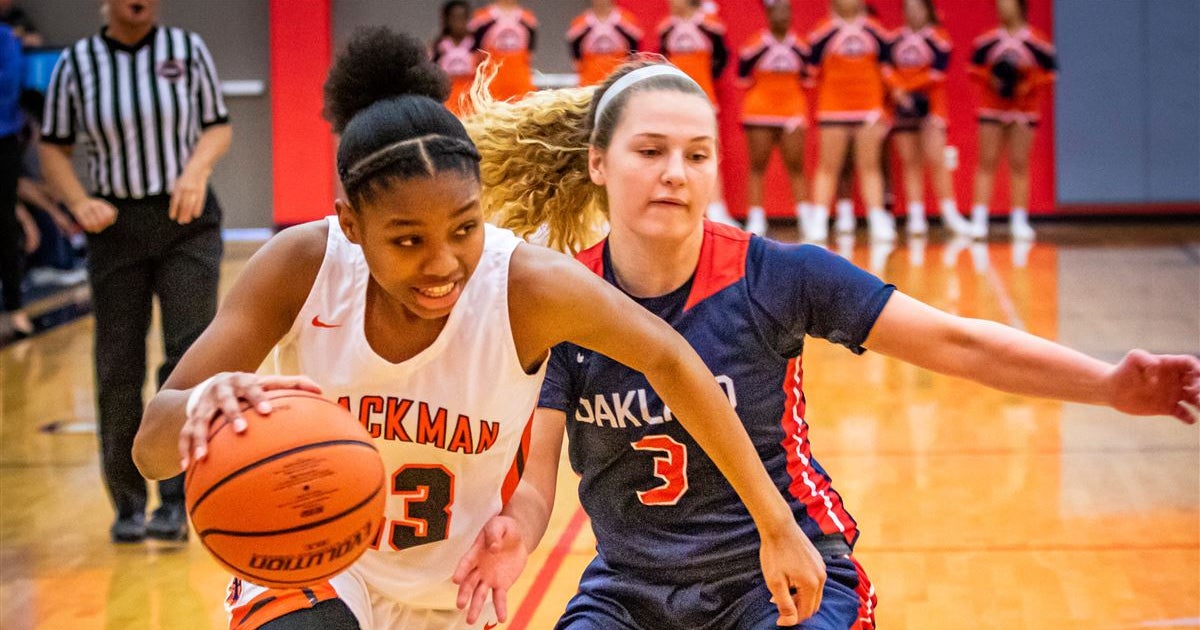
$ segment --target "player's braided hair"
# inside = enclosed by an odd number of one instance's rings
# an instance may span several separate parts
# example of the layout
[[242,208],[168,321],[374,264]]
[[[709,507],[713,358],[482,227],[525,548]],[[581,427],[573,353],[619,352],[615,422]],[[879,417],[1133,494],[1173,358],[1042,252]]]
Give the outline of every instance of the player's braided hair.
[[494,101],[488,94],[487,85],[491,77],[483,70],[478,71],[471,95],[473,114],[464,121],[481,154],[482,201],[486,218],[526,238],[546,229],[547,245],[560,251],[577,252],[597,242],[607,218],[608,206],[605,189],[591,182],[588,164],[588,145],[605,151],[632,93],[666,90],[706,97],[702,89],[691,80],[670,74],[640,80],[614,96],[596,121],[595,108],[609,88],[623,76],[639,68],[665,62],[660,56],[646,56],[620,66],[601,86],[538,91],[515,103]]
[[400,179],[429,176],[437,172],[452,170],[479,177],[479,155],[461,123],[441,104],[449,94],[449,81],[445,74],[427,58],[423,44],[415,38],[379,26],[358,30],[347,47],[334,62],[324,86],[324,114],[340,137],[337,154],[338,174],[353,206]]

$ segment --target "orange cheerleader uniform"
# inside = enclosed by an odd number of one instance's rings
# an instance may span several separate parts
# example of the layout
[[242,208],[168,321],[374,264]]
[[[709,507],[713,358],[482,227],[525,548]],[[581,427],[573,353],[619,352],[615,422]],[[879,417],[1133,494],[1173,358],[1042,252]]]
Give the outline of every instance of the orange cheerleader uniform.
[[925,119],[944,128],[948,120],[948,107],[945,86],[946,73],[952,48],[947,32],[943,28],[927,26],[916,32],[907,27],[902,28],[891,43],[890,64],[884,67],[884,81],[889,88],[902,90],[909,93],[917,101],[923,101],[924,105],[917,105],[912,112],[898,109],[895,113],[894,131],[910,131],[918,129]]
[[451,92],[445,103],[448,109],[459,116],[465,113],[467,106],[467,98],[479,61],[474,38],[469,35],[457,43],[448,35],[435,42],[432,48],[432,60],[451,78]]
[[976,39],[972,56],[970,74],[981,86],[981,104],[978,110],[979,121],[1006,124],[1015,122],[1035,126],[1040,118],[1041,97],[1046,87],[1054,82],[1057,66],[1055,49],[1046,36],[1030,27],[1025,27],[1012,34],[1002,27],[997,27]]
[[714,84],[727,64],[729,54],[725,39],[726,28],[715,16],[698,11],[690,18],[686,19],[671,15],[660,24],[657,31],[660,51],[669,61],[698,83],[704,90],[712,102],[716,104]]
[[632,14],[618,7],[613,9],[605,18],[600,18],[590,9],[574,19],[567,33],[567,41],[576,64],[580,86],[596,85],[603,82],[612,71],[636,52],[643,33]]
[[742,123],[748,126],[782,127],[788,132],[807,126],[808,105],[802,86],[807,74],[809,49],[798,35],[789,31],[781,41],[770,30],[766,29],[753,37],[739,52],[738,72],[739,80],[748,87],[743,100]]
[[817,78],[817,116],[819,124],[863,124],[886,118],[883,78],[883,66],[889,63],[889,39],[884,28],[876,20],[864,16],[848,21],[835,16],[823,21],[810,36],[811,63]]
[[494,99],[505,100],[519,98],[535,89],[532,79],[532,53],[536,46],[537,19],[530,11],[521,8],[507,9],[493,5],[477,10],[469,26],[479,50],[487,54],[487,64],[497,67],[497,72],[489,88]]

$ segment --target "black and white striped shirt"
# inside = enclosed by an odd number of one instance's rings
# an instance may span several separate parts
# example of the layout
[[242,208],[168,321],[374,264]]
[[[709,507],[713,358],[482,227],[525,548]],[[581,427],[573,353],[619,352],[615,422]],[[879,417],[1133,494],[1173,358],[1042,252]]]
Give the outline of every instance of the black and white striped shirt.
[[71,146],[79,138],[85,147],[93,194],[133,200],[172,192],[177,179],[190,158],[202,129],[229,121],[213,60],[199,35],[179,28],[157,26],[142,40],[131,47],[106,37],[104,32],[78,41],[63,51],[53,71],[46,98],[42,141]]

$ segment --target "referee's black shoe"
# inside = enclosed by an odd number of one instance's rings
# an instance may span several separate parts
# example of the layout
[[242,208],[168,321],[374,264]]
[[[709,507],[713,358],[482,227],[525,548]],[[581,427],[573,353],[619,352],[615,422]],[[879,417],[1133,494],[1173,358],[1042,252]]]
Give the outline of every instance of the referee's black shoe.
[[145,529],[146,536],[155,540],[170,541],[186,541],[188,537],[188,527],[185,509],[182,505],[174,504],[164,504],[157,508],[153,513]]
[[143,514],[134,514],[126,516],[119,516],[110,528],[110,536],[113,543],[135,543],[140,542],[145,538],[147,531]]

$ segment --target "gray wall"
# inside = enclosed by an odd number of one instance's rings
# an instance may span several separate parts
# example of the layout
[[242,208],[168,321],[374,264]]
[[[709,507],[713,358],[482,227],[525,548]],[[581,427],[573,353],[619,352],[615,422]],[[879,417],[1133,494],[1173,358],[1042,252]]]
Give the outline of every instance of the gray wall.
[[[225,226],[235,228],[272,226],[272,180],[270,102],[268,92],[260,96],[226,98],[234,130],[234,140],[231,150],[216,168],[211,181],[225,210]],[[265,85],[269,77],[268,0],[164,0],[160,3],[162,23],[194,30],[202,36],[211,51],[221,80],[262,80]],[[48,45],[65,45],[96,32],[101,24],[98,0],[26,0],[21,3],[44,36]]]
[[1056,153],[1058,203],[1145,203],[1200,202],[1200,3],[1195,0],[1056,0],[1054,23],[1060,70],[1056,94]]

